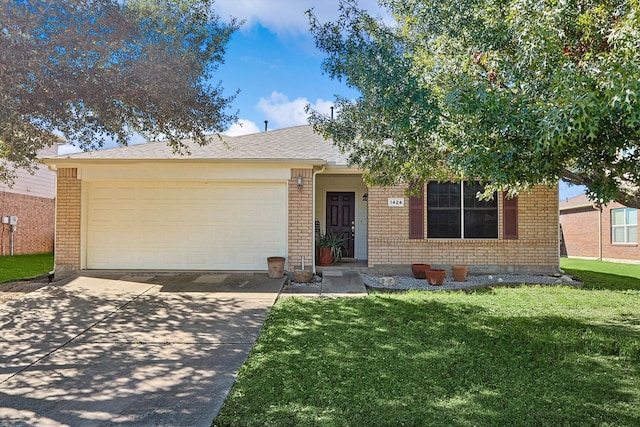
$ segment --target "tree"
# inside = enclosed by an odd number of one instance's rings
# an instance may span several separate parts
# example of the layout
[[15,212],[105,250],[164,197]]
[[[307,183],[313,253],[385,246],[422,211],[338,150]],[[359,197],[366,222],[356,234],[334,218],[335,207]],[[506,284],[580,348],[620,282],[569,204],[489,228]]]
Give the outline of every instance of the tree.
[[311,31],[319,48],[327,54],[323,67],[332,78],[343,79],[362,94],[354,101],[338,97],[336,120],[313,111],[310,120],[318,132],[335,140],[338,146],[350,152],[350,161],[369,170],[369,182],[385,185],[418,180],[472,177],[488,182],[486,196],[495,190],[516,193],[537,184],[555,185],[559,179],[586,186],[592,200],[615,200],[629,207],[640,207],[640,2],[636,0],[551,0],[544,2],[528,0],[381,0],[397,20],[391,26],[359,9],[356,2],[342,1],[340,18],[336,22],[320,23],[310,10]]
[[205,132],[222,131],[236,117],[226,111],[235,95],[225,97],[220,83],[212,84],[213,73],[223,60],[226,43],[239,24],[234,20],[227,24],[221,23],[211,8],[212,0],[67,0],[63,2],[44,0],[0,0],[0,180],[12,182],[14,167],[33,168],[37,151],[54,143],[54,131],[85,149],[99,148],[109,139],[125,145],[133,133],[138,132],[151,139],[166,138],[175,151],[186,152],[183,138],[190,138],[200,144],[206,144]]

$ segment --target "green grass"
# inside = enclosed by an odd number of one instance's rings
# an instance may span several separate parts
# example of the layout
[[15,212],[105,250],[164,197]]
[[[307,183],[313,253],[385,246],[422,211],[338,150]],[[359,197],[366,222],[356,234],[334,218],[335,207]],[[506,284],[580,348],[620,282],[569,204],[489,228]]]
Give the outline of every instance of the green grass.
[[[498,288],[471,293],[457,292],[414,292],[403,294],[381,294],[355,299],[282,299],[277,302],[268,317],[261,335],[213,425],[220,426],[491,426],[518,425],[545,426],[637,426],[640,419],[640,287],[636,278],[636,287],[622,290],[612,289],[525,286],[518,288]],[[608,274],[609,281],[618,276]]]
[[580,278],[584,283],[586,289],[632,290],[635,289],[640,289],[640,264],[627,264],[602,261],[561,258],[560,267],[567,273]]
[[33,278],[49,272],[53,269],[54,263],[53,254],[48,253],[43,254],[4,256],[0,257],[0,283],[17,280]]

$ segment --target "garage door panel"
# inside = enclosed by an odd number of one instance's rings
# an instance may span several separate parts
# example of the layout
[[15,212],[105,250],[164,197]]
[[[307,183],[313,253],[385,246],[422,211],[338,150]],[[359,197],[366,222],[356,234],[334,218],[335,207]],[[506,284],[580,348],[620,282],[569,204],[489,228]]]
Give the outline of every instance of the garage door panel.
[[157,229],[144,228],[139,230],[133,235],[128,236],[128,243],[134,248],[138,247],[145,248],[155,248],[164,245],[165,241],[164,234],[159,233]]
[[140,188],[140,199],[147,201],[151,200],[152,201],[163,200],[163,193],[161,189],[156,186],[144,186]]
[[184,199],[189,200],[190,193],[189,188],[185,188],[181,186],[171,186],[173,187],[168,187],[164,189],[164,200],[171,201],[180,201]]
[[89,183],[87,194],[87,227],[86,260],[87,268],[262,270],[266,269],[266,256],[286,254],[287,187],[285,183],[206,182],[198,183],[154,183],[142,182],[126,184],[105,182]]

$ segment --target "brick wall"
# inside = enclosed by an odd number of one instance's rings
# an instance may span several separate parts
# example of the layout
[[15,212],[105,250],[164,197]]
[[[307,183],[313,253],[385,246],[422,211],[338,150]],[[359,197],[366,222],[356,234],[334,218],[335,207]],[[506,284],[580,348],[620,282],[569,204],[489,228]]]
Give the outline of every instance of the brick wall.
[[[14,240],[13,245],[15,255],[52,252],[54,247],[55,211],[55,202],[54,198],[37,197],[7,192],[3,192],[0,196],[0,216],[18,216],[17,228],[13,235]],[[9,224],[0,224],[0,255],[11,255],[11,233]]]
[[[613,202],[603,208],[602,217],[602,256],[604,260],[621,261],[640,261],[640,247],[636,244],[612,244],[611,221],[611,210],[626,207],[618,203]],[[638,241],[640,241],[640,226],[638,229],[639,236]]]
[[72,271],[80,269],[81,246],[80,241],[81,209],[81,182],[77,177],[77,169],[73,168],[60,168],[57,173],[57,207],[56,240],[55,262],[56,268],[56,275],[63,275],[68,274]]
[[[471,271],[498,272],[538,272],[542,273],[557,272],[559,263],[558,244],[558,190],[545,187],[535,187],[531,192],[520,194],[518,201],[518,240],[502,240],[502,209],[499,205],[499,239],[475,240],[449,239],[408,239],[408,200],[404,193],[404,186],[390,188],[373,187],[369,189],[369,265],[424,263],[437,265],[468,264]],[[405,208],[387,207],[388,197],[405,197]]]
[[[312,243],[313,239],[313,208],[312,169],[291,169],[291,176],[288,185],[288,270],[293,272],[296,267],[300,268],[303,255],[305,259],[305,269],[311,269],[314,261],[313,247]],[[299,189],[297,183],[298,176],[302,177],[303,183]]]
[[572,257],[576,257],[595,258],[599,257],[598,238],[599,229],[598,222],[599,212],[589,206],[574,209],[570,211],[565,211],[560,213],[560,222],[566,250],[567,256]]
[[[611,233],[611,210],[625,207],[622,205],[614,202],[603,207],[601,218],[599,211],[591,206],[565,210],[560,213],[560,220],[568,257],[589,258],[600,258],[612,261],[630,261],[635,262],[640,261],[640,247],[636,244],[613,244]],[[597,227],[600,220],[601,228]],[[600,231],[600,240],[597,238]]]

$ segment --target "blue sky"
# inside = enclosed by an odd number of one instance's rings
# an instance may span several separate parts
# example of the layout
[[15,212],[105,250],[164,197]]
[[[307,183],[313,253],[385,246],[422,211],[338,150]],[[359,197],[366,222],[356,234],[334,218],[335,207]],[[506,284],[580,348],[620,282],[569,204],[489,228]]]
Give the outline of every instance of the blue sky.
[[[317,50],[309,31],[309,23],[305,11],[312,8],[320,19],[327,21],[338,17],[338,0],[217,0],[214,7],[222,19],[232,15],[245,22],[229,43],[224,63],[218,70],[218,75],[228,94],[241,89],[233,105],[239,112],[239,117],[242,127],[234,126],[227,133],[235,135],[262,131],[266,119],[270,130],[307,123],[304,107],[308,104],[321,111],[328,111],[336,94],[355,97],[356,93],[337,81],[332,80],[322,73],[321,65],[323,57],[321,52]],[[360,2],[364,6],[378,9],[374,0]]]

